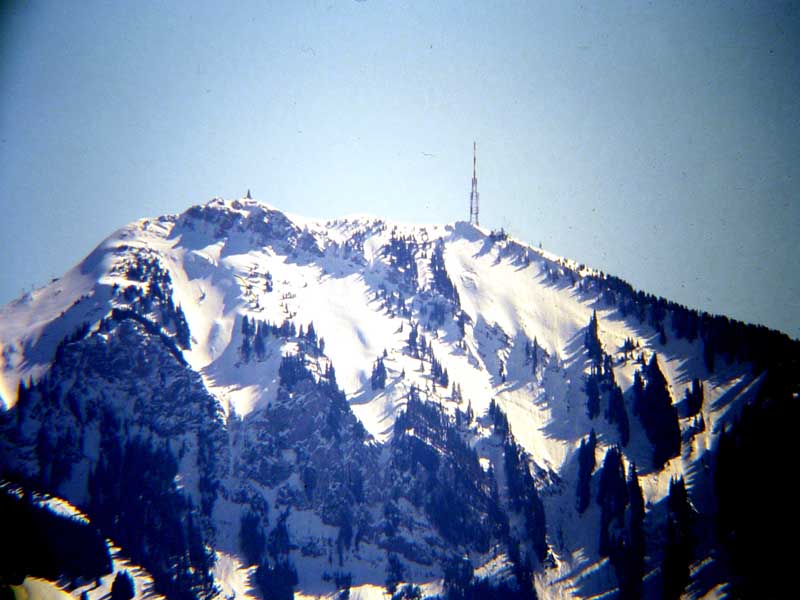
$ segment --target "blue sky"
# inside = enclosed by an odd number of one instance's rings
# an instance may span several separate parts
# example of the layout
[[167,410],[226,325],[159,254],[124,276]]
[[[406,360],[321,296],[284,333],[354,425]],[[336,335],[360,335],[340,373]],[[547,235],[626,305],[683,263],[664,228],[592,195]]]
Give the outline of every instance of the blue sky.
[[113,230],[136,218],[176,212],[216,196],[241,197],[249,187],[257,199],[313,218],[365,213],[412,222],[449,222],[468,217],[472,140],[477,140],[482,225],[506,229],[519,238],[625,278],[635,286],[697,308],[765,324],[800,337],[800,7],[797,3],[683,2],[658,3],[368,2],[5,2],[0,12],[0,304],[66,271]]

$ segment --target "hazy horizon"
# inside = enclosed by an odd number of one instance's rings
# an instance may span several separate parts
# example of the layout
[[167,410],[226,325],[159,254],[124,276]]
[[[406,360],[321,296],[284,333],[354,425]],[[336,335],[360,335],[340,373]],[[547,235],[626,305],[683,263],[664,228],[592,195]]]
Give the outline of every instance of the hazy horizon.
[[122,6],[90,1],[73,7],[52,1],[0,7],[0,198],[4,217],[0,222],[0,305],[64,273],[114,230],[137,218],[175,213],[218,196],[237,199],[251,189],[254,197],[286,211],[320,219],[366,213],[392,220],[441,223],[468,219],[473,140],[477,140],[481,224],[622,278],[637,288],[695,308],[773,327],[800,338],[800,274],[796,236],[800,228],[800,16],[795,3],[729,3],[649,5],[612,2],[601,5],[512,3],[497,9],[483,4],[427,3],[384,4],[370,1],[269,6],[247,1],[233,7],[207,2]]

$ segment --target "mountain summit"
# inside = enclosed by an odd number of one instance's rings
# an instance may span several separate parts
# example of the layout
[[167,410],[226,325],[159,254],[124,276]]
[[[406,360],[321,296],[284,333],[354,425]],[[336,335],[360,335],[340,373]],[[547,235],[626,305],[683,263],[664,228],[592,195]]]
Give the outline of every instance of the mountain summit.
[[[66,275],[0,309],[0,472],[6,485],[63,497],[153,579],[137,596],[163,595],[169,598],[316,597],[579,598],[616,592],[620,598],[743,595],[781,590],[781,581],[763,582],[747,558],[790,510],[769,510],[786,459],[781,435],[796,416],[798,343],[780,333],[695,311],[635,290],[623,281],[467,222],[423,227],[361,216],[322,222],[304,219],[249,199],[214,200],[177,215],[137,221],[116,232]],[[68,587],[98,599],[107,589],[83,585],[99,573],[74,577]],[[741,489],[740,464],[764,481],[759,490]],[[738,512],[744,506],[756,517],[747,523]]]

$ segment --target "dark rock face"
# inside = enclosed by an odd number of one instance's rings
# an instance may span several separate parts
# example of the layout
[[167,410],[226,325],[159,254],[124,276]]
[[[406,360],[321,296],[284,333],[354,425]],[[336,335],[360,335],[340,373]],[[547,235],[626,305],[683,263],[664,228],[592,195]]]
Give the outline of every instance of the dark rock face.
[[[295,381],[283,381],[273,404],[227,425],[216,400],[207,392],[199,375],[190,369],[157,326],[132,312],[118,311],[94,330],[64,345],[46,378],[21,388],[20,403],[3,416],[2,441],[4,476],[26,480],[38,487],[70,498],[152,573],[161,592],[204,598],[214,592],[213,581],[190,575],[214,562],[203,546],[212,546],[216,534],[212,518],[215,502],[222,496],[268,522],[270,510],[263,497],[266,490],[277,491],[273,511],[312,510],[325,523],[339,529],[334,542],[340,562],[360,544],[368,543],[425,566],[448,559],[456,547],[483,553],[506,538],[509,524],[496,499],[496,481],[479,466],[476,453],[463,440],[469,429],[459,428],[444,411],[413,396],[390,444],[379,445],[367,434],[334,381],[306,372]],[[170,576],[170,562],[190,553],[192,542],[196,547],[181,577]],[[162,552],[151,551],[165,530],[186,543],[165,544]],[[189,488],[175,484],[189,473],[196,482]],[[403,506],[414,506],[419,516],[412,519]],[[325,357],[300,355],[311,364]],[[135,504],[125,502],[138,494]]]
[[[2,416],[2,476],[28,482],[36,488],[64,496],[83,509],[104,532],[122,545],[127,553],[152,573],[160,592],[178,597],[207,597],[215,591],[209,571],[214,558],[205,547],[213,540],[212,511],[227,470],[227,435],[218,402],[206,390],[199,375],[189,369],[166,342],[163,334],[153,333],[136,318],[112,318],[100,324],[99,329],[63,346],[45,379],[21,387],[18,405]],[[196,475],[194,490],[178,486],[179,464]],[[174,571],[175,561],[184,562],[185,568]]]

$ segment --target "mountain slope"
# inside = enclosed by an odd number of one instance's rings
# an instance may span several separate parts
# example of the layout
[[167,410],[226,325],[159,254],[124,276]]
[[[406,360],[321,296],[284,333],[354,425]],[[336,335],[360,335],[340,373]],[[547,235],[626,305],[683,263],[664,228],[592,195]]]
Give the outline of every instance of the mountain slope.
[[[634,291],[623,282],[468,223],[422,227],[362,217],[315,223],[256,202],[214,200],[175,217],[140,220],[116,232],[64,277],[0,309],[3,476],[64,496],[83,509],[153,576],[159,592],[176,597],[210,597],[222,592],[218,556],[231,565],[254,565],[252,584],[264,594],[331,594],[351,586],[365,597],[380,597],[387,580],[414,582],[427,594],[457,595],[484,577],[490,587],[549,597],[582,597],[616,589],[630,571],[633,491],[616,497],[606,450],[619,446],[623,479],[633,471],[643,494],[648,545],[642,574],[649,593],[661,588],[659,571],[679,492],[670,481],[686,480],[691,505],[695,596],[720,594],[731,579],[712,529],[717,500],[712,472],[719,436],[760,393],[765,364],[797,355],[796,344],[782,335],[694,312]],[[579,473],[579,449],[595,430],[595,475]],[[576,510],[581,484],[592,496],[586,510]]]

